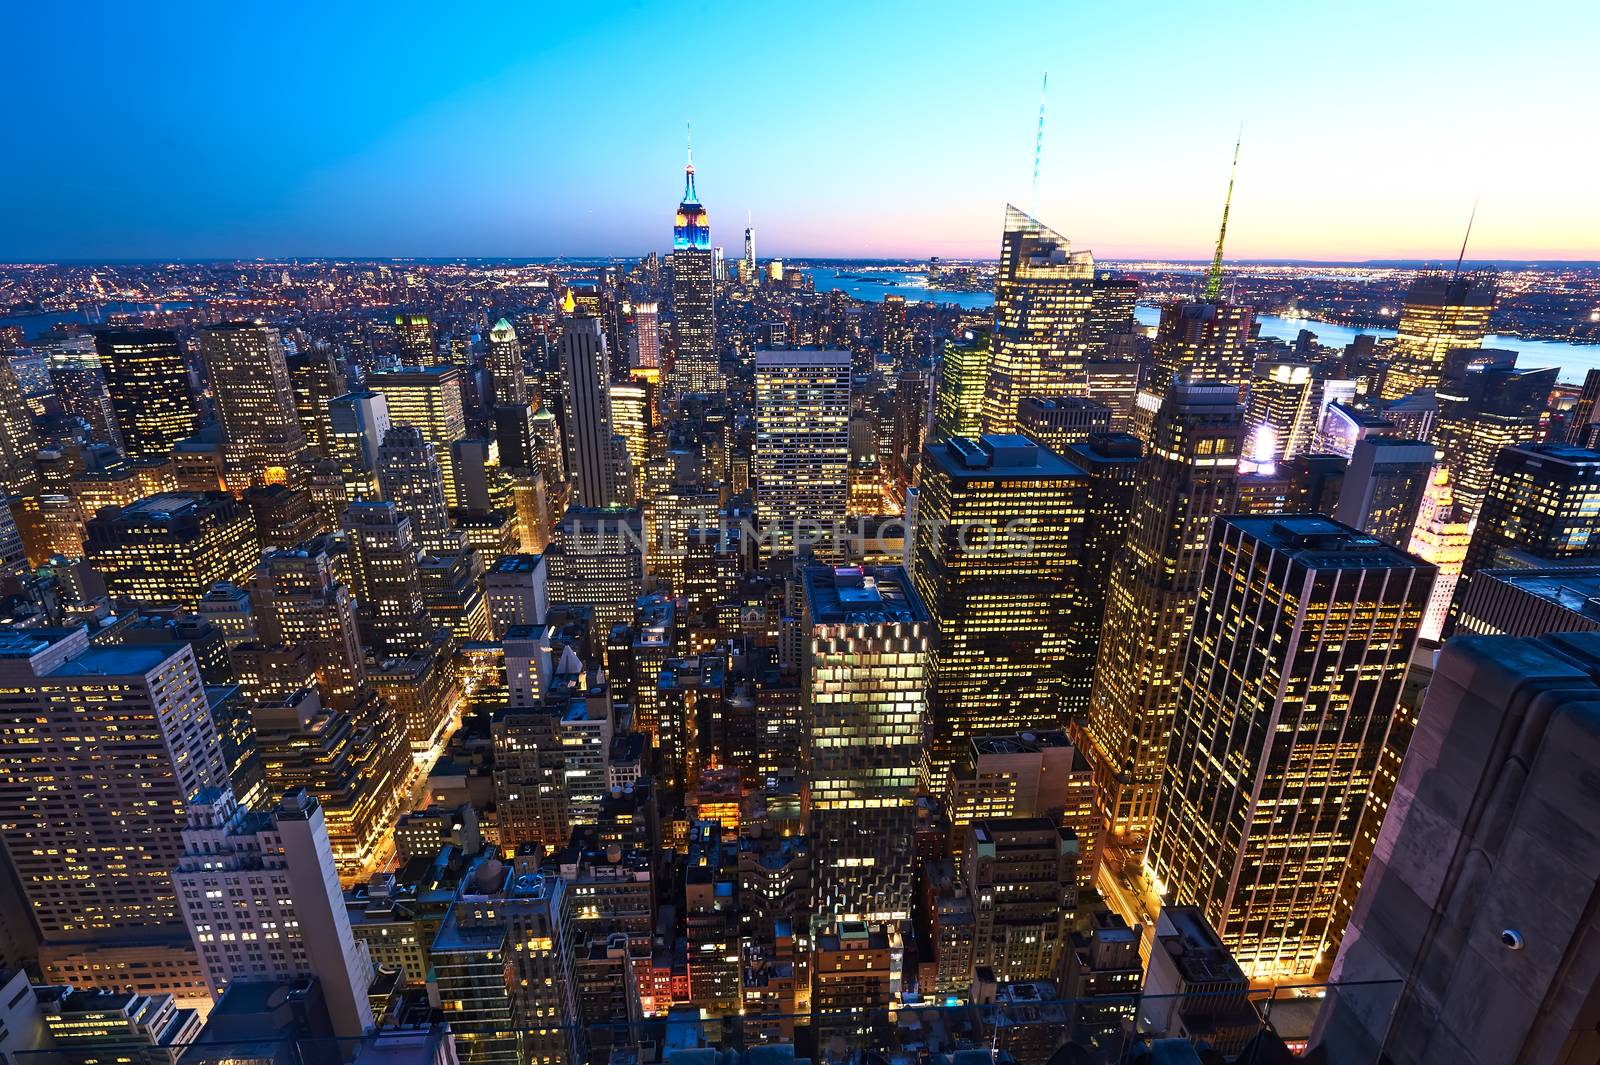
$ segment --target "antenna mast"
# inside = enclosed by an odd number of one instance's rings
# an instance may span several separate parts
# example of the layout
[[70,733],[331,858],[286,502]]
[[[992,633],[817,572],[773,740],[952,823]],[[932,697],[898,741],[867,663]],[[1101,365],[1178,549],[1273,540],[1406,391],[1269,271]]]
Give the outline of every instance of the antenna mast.
[[1207,278],[1205,297],[1206,301],[1216,302],[1220,300],[1222,289],[1222,261],[1228,220],[1242,134],[1242,121],[1236,142],[1221,224],[1213,258]]
[[1454,277],[1459,277],[1464,262],[1464,258],[1475,217],[1479,199],[1475,198],[1462,244],[1461,249],[1455,269]]
[[1030,207],[1030,215],[1037,216],[1037,204],[1039,189],[1039,179],[1043,137],[1045,122],[1045,108],[1048,72],[1043,73],[1036,134],[1035,152],[1032,177],[1032,199]]

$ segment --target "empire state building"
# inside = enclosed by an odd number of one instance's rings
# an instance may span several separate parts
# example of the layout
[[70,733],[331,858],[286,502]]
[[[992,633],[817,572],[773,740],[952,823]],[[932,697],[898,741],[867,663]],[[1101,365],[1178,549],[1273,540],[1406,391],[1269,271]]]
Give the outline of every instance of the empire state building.
[[716,393],[722,390],[716,346],[714,260],[707,212],[698,199],[695,188],[695,171],[691,154],[686,166],[684,195],[675,215],[672,260],[672,304],[675,359],[669,381],[675,393]]

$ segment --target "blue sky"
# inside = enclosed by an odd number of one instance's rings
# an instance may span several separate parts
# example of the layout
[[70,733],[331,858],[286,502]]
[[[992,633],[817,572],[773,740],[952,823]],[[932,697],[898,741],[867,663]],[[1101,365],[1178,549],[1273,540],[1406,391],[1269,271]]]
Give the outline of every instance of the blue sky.
[[1051,73],[1039,216],[1101,256],[1209,254],[1236,126],[1246,125],[1230,235],[1230,257],[1441,257],[1452,253],[1475,196],[1481,199],[1473,252],[1498,257],[1600,258],[1600,148],[1593,109],[1600,85],[1591,53],[1600,23],[1593,3],[1142,3],[746,3],[304,5],[277,4],[13,4],[0,77],[8,114],[0,189],[0,259],[286,255],[631,255],[669,247],[671,212],[681,191],[684,122],[693,122],[698,183],[718,243],[736,249],[749,210],[763,255],[995,255],[1004,201],[1028,205],[1040,74]]

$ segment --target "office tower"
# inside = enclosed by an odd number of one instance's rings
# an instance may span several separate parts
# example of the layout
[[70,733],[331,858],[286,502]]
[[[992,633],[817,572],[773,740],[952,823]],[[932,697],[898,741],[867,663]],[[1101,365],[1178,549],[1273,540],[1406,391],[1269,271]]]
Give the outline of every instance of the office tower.
[[94,443],[108,444],[121,451],[122,443],[100,359],[92,350],[61,350],[51,351],[47,363],[52,389],[60,401],[65,412],[80,419],[88,428],[90,438]]
[[549,608],[548,569],[542,554],[514,554],[498,558],[484,573],[484,587],[495,638],[502,638],[507,630],[513,626],[543,624]]
[[354,940],[322,811],[316,800],[304,791],[291,792],[270,812],[254,813],[237,805],[230,790],[203,792],[190,803],[187,823],[181,834],[183,854],[172,877],[179,903],[202,962],[212,994],[219,997],[234,981],[317,979],[339,1036],[351,1039],[368,1033],[375,1018],[367,995],[375,973],[366,946]]
[[[353,595],[337,575],[338,555],[331,537],[320,536],[295,548],[265,552],[250,581],[251,635],[268,644],[304,648],[316,671],[318,687],[325,701],[352,697],[366,676]],[[221,606],[215,585],[199,608]]]
[[495,406],[510,407],[522,406],[528,404],[528,394],[521,346],[514,329],[505,318],[500,318],[490,330],[487,343],[487,363],[493,382],[493,396]]
[[179,1007],[179,999],[169,994],[141,994],[68,984],[33,988],[24,969],[10,970],[8,983],[0,991],[7,995],[8,1008],[0,1022],[5,1024],[7,1055],[48,1054],[64,1062],[93,1062],[110,1055],[134,1065],[157,1065],[174,1060],[189,1049],[203,1033],[202,1013],[194,1007]]
[[1172,382],[1180,378],[1195,383],[1229,384],[1242,399],[1252,379],[1254,361],[1247,347],[1255,315],[1250,308],[1225,302],[1181,301],[1162,305],[1154,346],[1152,367],[1144,390],[1159,399]]
[[427,367],[435,364],[437,357],[435,326],[426,314],[412,313],[397,314],[394,321],[396,339],[402,364],[409,367]]
[[1176,717],[1146,863],[1164,900],[1200,908],[1251,978],[1320,978],[1332,962],[1327,947],[1342,931],[1332,925],[1335,904],[1397,706],[1434,574],[1431,566],[1358,531],[1319,516],[1220,517],[1207,556],[1176,707]]
[[960,341],[948,341],[937,372],[938,382],[934,405],[932,440],[941,442],[957,436],[975,439],[982,434],[985,399],[989,383],[992,335],[987,329],[970,329],[965,331]]
[[1060,455],[1064,455],[1069,445],[1083,443],[1093,434],[1110,433],[1113,414],[1111,408],[1099,402],[1076,397],[1044,398],[1028,397],[1022,400],[1018,409],[1018,433]]
[[1403,302],[1394,345],[1382,383],[1380,399],[1395,400],[1419,390],[1437,390],[1442,380],[1446,355],[1453,349],[1480,348],[1488,327],[1496,296],[1496,279],[1493,271],[1476,271],[1462,274],[1428,270],[1418,274],[1409,287]]
[[915,797],[925,786],[923,740],[927,724],[925,686],[931,632],[929,616],[902,568],[834,569],[817,566],[804,570],[803,670],[806,698],[804,738],[807,788],[804,793],[807,830],[813,842],[812,927],[821,929],[836,919],[903,920],[910,917],[913,885],[912,849],[917,820]]
[[1331,516],[1340,522],[1403,549],[1410,543],[1424,496],[1432,480],[1435,453],[1433,445],[1417,440],[1380,436],[1365,438],[1357,444],[1344,476],[1338,504]]
[[1144,364],[1136,357],[1121,358],[1092,358],[1085,363],[1087,384],[1085,393],[1087,397],[1112,408],[1112,429],[1117,432],[1129,432],[1133,426]]
[[1279,471],[1289,479],[1283,510],[1289,513],[1309,513],[1331,516],[1342,492],[1343,477],[1348,464],[1346,457],[1336,454],[1302,454],[1286,461]]
[[759,276],[756,263],[756,256],[755,229],[752,224],[747,224],[744,233],[744,249],[742,262],[740,270],[740,279],[746,286],[755,287],[759,284]]
[[205,789],[227,786],[228,777],[196,658],[187,644],[91,645],[87,629],[6,632],[6,654],[0,660],[0,755],[8,769],[0,786],[0,834],[42,940],[41,963],[46,979],[59,978],[63,969],[103,964],[110,985],[193,999],[199,974],[169,878],[182,853],[180,834],[187,802]]
[[359,631],[364,648],[376,658],[405,657],[428,648],[435,626],[425,611],[418,565],[419,551],[410,520],[391,502],[357,502],[347,510],[343,523],[348,545],[348,564],[352,587],[358,602]]
[[649,571],[659,587],[663,585],[675,595],[682,595],[686,586],[686,566],[691,542],[694,537],[714,536],[721,517],[721,493],[713,488],[673,483],[652,493],[645,509],[649,536],[648,551]]
[[1134,315],[1138,296],[1139,284],[1136,278],[1119,276],[1107,271],[1099,271],[1094,279],[1087,324],[1088,351],[1091,358],[1104,358],[1113,344],[1113,337],[1131,336],[1137,324]]
[[1088,519],[1089,478],[1082,470],[1023,437],[990,435],[977,440],[960,437],[926,448],[917,518],[914,572],[917,590],[931,618],[932,646],[929,700],[933,726],[930,756],[935,787],[939,787],[969,737],[990,732],[1059,728],[1086,704],[1097,633],[1086,628],[1088,600],[1083,584],[1082,551]]
[[1265,452],[1266,461],[1279,462],[1310,450],[1315,431],[1314,408],[1312,401],[1314,382],[1311,366],[1307,363],[1291,360],[1261,360],[1255,365],[1249,387],[1246,421],[1257,445],[1247,450],[1259,461]]
[[1462,604],[1457,621],[1457,633],[1478,635],[1539,636],[1561,632],[1600,632],[1600,566],[1568,565],[1545,568],[1480,570]]
[[905,373],[915,368],[916,363],[913,333],[907,318],[906,298],[897,294],[887,294],[879,306],[882,317],[882,353],[891,361],[896,373]]
[[661,368],[659,324],[659,308],[657,303],[633,301],[622,304],[627,342],[628,366],[634,370],[654,372],[658,381]]
[[434,447],[443,478],[446,501],[450,508],[460,507],[452,446],[455,442],[466,438],[466,426],[462,400],[461,371],[455,366],[434,366],[421,369],[394,371],[370,375],[366,382],[368,389],[384,394],[390,424],[415,426]]
[[884,1044],[893,1036],[892,1007],[897,1003],[903,978],[904,944],[900,928],[896,923],[869,924],[853,920],[832,921],[814,939],[811,1003],[812,1025],[819,1046],[827,1046],[838,1037],[847,1046],[870,1046]]
[[[1505,351],[1497,363],[1480,366],[1469,365],[1464,352],[1452,352],[1446,360],[1444,381],[1438,386],[1439,415],[1433,440],[1453,476],[1458,502],[1470,521],[1481,511],[1495,461],[1503,448],[1541,438],[1541,423],[1550,394],[1557,383],[1558,367],[1518,371],[1514,353]],[[1474,349],[1473,354],[1494,354],[1485,349]]]
[[311,457],[333,458],[335,454],[330,405],[335,398],[346,393],[344,376],[337,365],[331,348],[319,346],[308,351],[300,351],[288,357],[287,362],[296,413]]
[[377,474],[380,498],[392,503],[410,521],[413,538],[424,553],[442,556],[458,554],[465,550],[464,538],[450,524],[445,499],[442,470],[434,447],[414,425],[397,425],[388,430],[378,451]]
[[933,376],[928,370],[909,370],[899,375],[894,387],[892,425],[888,462],[892,477],[891,490],[897,502],[903,507],[906,493],[917,481],[921,458],[931,421],[931,400],[930,385]]
[[598,320],[586,317],[568,318],[560,341],[564,413],[563,434],[567,464],[572,480],[574,504],[586,507],[608,507],[624,502],[615,446],[610,391],[610,366],[607,346]]
[[[1600,637],[1586,633],[1535,638],[1465,637],[1445,644],[1419,712],[1417,728],[1331,976],[1348,988],[1328,997],[1314,1033],[1335,1065],[1379,1058],[1401,1065],[1484,1065],[1508,1062],[1590,1062],[1600,1050],[1593,1022],[1600,949],[1591,932],[1599,892],[1592,855],[1600,840],[1600,811],[1586,787],[1600,754],[1594,719],[1600,663]],[[1362,981],[1395,981],[1399,1004],[1377,1009],[1359,993]]]
[[639,508],[569,508],[557,529],[554,541],[545,556],[549,568],[550,600],[591,607],[596,632],[606,633],[612,625],[627,624],[633,620],[635,603],[645,592],[644,535],[642,515]]
[[332,458],[337,460],[344,482],[347,498],[352,501],[372,497],[376,490],[375,475],[378,451],[391,425],[388,401],[383,394],[365,390],[340,395],[329,402],[329,425],[332,436]]
[[1023,398],[1082,395],[1086,387],[1084,363],[1089,343],[1087,324],[1094,295],[1094,269],[1092,252],[1073,252],[1067,239],[1008,203],[1006,208],[1000,257],[995,284],[995,321],[989,387],[985,407],[985,430],[990,433],[1005,434],[1016,432],[1016,410]]
[[95,340],[126,458],[167,457],[178,442],[194,434],[197,419],[183,352],[175,334],[165,330],[115,330],[96,333]]
[[104,578],[109,596],[146,606],[177,605],[193,611],[210,587],[219,582],[243,584],[254,569],[260,554],[249,510],[224,492],[195,495],[166,493],[150,496],[124,507],[106,509],[86,522],[85,556],[94,570]]
[[1174,381],[1158,411],[1136,479],[1136,493],[1125,545],[1113,567],[1087,720],[1090,759],[1095,763],[1102,809],[1108,827],[1118,835],[1144,835],[1153,822],[1189,628],[1214,516],[1232,510],[1238,489],[1237,465],[1245,431],[1234,385]]
[[1600,448],[1600,368],[1588,370],[1578,401],[1570,412],[1566,442],[1574,446],[1585,447],[1593,449]]
[[1380,404],[1383,416],[1395,426],[1396,435],[1424,441],[1432,441],[1441,406],[1440,400],[1431,392],[1415,392],[1399,399]]
[[967,826],[961,856],[962,874],[972,903],[974,964],[992,969],[996,979],[1005,982],[1044,980],[1055,976],[1077,903],[1078,841],[1071,830],[1046,817],[976,819]]
[[283,346],[277,329],[253,321],[211,325],[200,332],[200,345],[224,442],[224,473],[230,490],[241,491],[254,485],[298,483],[307,445],[294,400],[294,392]]
[[0,491],[13,496],[31,494],[38,489],[38,472],[35,462],[38,441],[35,435],[30,411],[9,359],[0,356]]
[[1096,651],[1091,654],[1097,659],[1097,644],[1114,564],[1123,549],[1133,511],[1142,449],[1137,438],[1125,432],[1093,434],[1084,443],[1069,445],[1060,455],[1089,475],[1088,514],[1093,517],[1087,522],[1082,551],[1082,571],[1086,610],[1085,631],[1094,635]]
[[684,197],[677,210],[673,235],[671,302],[673,317],[674,355],[671,378],[672,392],[717,393],[722,391],[716,336],[715,289],[715,259],[710,240],[709,219],[695,192],[695,171],[691,157],[686,165]]
[[636,489],[644,484],[652,433],[654,387],[645,380],[635,378],[625,382],[613,382],[607,387],[614,431],[624,442],[629,467],[627,471],[629,482]]
[[1420,639],[1435,642],[1441,638],[1471,540],[1471,524],[1455,503],[1452,483],[1447,467],[1438,465],[1423,496],[1409,546],[1410,553],[1435,566],[1436,576],[1420,632]]
[[768,552],[773,556],[795,553],[805,546],[800,538],[820,539],[818,552],[838,551],[832,529],[844,522],[847,511],[851,385],[850,352],[844,351],[800,350],[757,350],[755,361],[756,434],[753,458],[755,514],[769,533]]

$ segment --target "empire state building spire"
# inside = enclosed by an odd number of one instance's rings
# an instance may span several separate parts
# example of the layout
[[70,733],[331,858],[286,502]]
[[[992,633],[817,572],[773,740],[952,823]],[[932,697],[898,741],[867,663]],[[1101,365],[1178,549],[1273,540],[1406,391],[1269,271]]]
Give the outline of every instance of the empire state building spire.
[[688,129],[684,195],[675,217],[673,246],[675,251],[690,248],[709,250],[711,246],[707,213],[698,199],[695,187],[695,170],[692,158],[692,129]]

